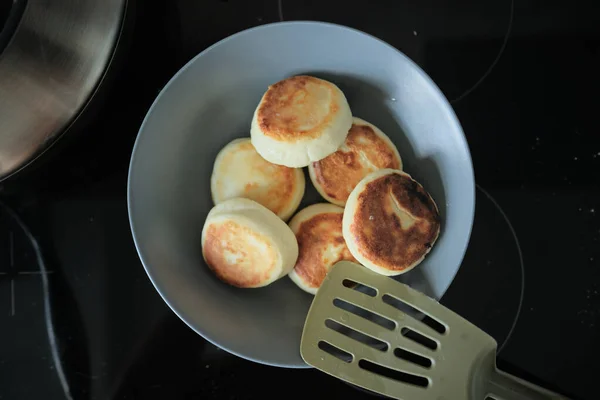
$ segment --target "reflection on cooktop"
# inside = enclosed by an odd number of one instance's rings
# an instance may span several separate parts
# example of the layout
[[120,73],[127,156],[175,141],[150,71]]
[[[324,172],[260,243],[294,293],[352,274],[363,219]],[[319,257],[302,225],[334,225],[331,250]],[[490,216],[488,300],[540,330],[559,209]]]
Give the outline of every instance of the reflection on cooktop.
[[[45,396],[64,397],[64,392],[61,384],[62,370],[55,347],[49,344],[55,341],[49,306],[49,282],[51,271],[46,270],[37,244],[25,226],[13,211],[0,203],[0,327],[0,374],[3,382],[10,381],[12,385],[0,385],[0,398],[40,398]],[[17,379],[23,376],[29,376],[31,380]]]
[[477,185],[475,218],[469,245],[461,266],[453,282],[440,302],[453,310],[495,338],[498,343],[499,353],[510,338],[520,313],[524,294],[525,272],[520,244],[510,221],[500,206],[492,196],[481,187]]

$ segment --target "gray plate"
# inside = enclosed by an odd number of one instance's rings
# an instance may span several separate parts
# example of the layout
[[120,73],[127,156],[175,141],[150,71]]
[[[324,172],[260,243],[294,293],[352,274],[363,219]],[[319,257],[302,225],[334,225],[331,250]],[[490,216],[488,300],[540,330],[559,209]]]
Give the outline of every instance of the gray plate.
[[287,22],[262,26],[241,32],[217,43],[194,58],[173,77],[154,102],[141,127],[131,160],[128,191],[130,222],[138,253],[153,284],[175,313],[193,329],[214,344],[249,360],[284,367],[306,367],[299,352],[302,329],[312,297],[299,289],[287,278],[261,289],[243,290],[227,286],[216,279],[203,262],[200,245],[201,231],[206,216],[211,207],[210,178],[213,162],[218,151],[233,138],[248,136],[253,112],[268,85],[294,74],[311,74],[333,81],[345,92],[354,114],[379,126],[398,147],[407,171],[423,184],[437,202],[443,219],[441,234],[433,250],[422,264],[400,279],[434,298],[440,298],[453,280],[468,244],[474,213],[474,181],[471,159],[463,132],[451,107],[438,88],[420,68],[396,49],[369,35],[343,26],[312,22]]

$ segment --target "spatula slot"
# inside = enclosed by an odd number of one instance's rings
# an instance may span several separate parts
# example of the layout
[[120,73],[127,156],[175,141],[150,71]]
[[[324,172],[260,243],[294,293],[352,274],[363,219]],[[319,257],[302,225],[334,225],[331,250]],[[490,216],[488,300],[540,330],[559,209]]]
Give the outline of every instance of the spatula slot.
[[417,332],[405,327],[401,328],[401,334],[405,337],[414,341],[432,350],[437,350],[437,343],[433,340]]
[[348,279],[343,279],[342,283],[344,287],[350,288],[365,294],[371,297],[375,297],[377,294],[377,290],[371,287],[355,281]]
[[399,358],[413,363],[426,368],[430,368],[432,365],[432,360],[428,358],[409,351],[401,348],[395,348],[394,351],[394,355]]
[[406,373],[380,365],[364,359],[361,359],[358,364],[360,368],[365,370],[385,377],[391,379],[405,383],[414,385],[422,387],[428,387],[429,381],[427,378]]
[[330,344],[330,343],[323,341],[318,341],[318,348],[342,361],[350,364],[353,360],[353,355]]
[[446,331],[446,327],[442,324],[436,320],[432,318],[427,315],[425,315],[425,317],[421,320],[422,322],[436,331],[441,334],[444,334]]
[[351,313],[358,316],[370,321],[382,327],[391,331],[396,328],[396,323],[388,319],[360,307],[338,298],[333,300],[333,304],[337,307],[343,310]]
[[341,324],[331,319],[327,319],[324,324],[329,328],[346,336],[379,351],[386,352],[389,348],[388,344],[380,340],[370,336],[351,328]]
[[415,317],[428,326],[442,335],[446,332],[446,328],[443,324],[426,314],[417,309],[410,304],[405,302],[390,295],[386,294],[382,296],[382,301],[387,304],[405,313]]

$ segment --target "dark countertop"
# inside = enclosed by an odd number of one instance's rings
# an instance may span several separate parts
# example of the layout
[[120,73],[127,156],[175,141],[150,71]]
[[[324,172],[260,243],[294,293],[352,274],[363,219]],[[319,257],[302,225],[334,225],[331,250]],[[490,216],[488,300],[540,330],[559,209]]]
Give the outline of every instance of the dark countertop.
[[[39,242],[48,271],[53,326],[58,343],[58,357],[68,385],[60,384],[45,325],[44,295],[40,275],[10,273],[0,251],[0,321],[6,328],[0,339],[0,399],[94,399],[281,398],[269,382],[281,382],[299,396],[314,396],[316,392],[367,399],[369,395],[313,370],[286,370],[251,363],[219,350],[191,331],[169,310],[152,287],[138,259],[129,229],[126,202],[126,182],[129,157],[142,118],[160,89],[183,64],[212,43],[242,29],[279,20],[323,20],[352,26],[384,39],[412,58],[429,74],[449,98],[463,126],[472,153],[478,187],[474,233],[461,270],[442,302],[491,333],[500,343],[499,365],[508,371],[582,400],[597,398],[600,318],[600,137],[597,119],[600,63],[600,27],[597,23],[598,4],[580,2],[491,0],[487,2],[429,1],[382,1],[353,5],[343,1],[230,1],[136,1],[135,22],[128,37],[127,50],[115,69],[114,79],[96,115],[80,131],[69,134],[61,148],[14,179],[0,184],[0,199],[14,208]],[[26,239],[16,270],[26,272],[38,268]]]

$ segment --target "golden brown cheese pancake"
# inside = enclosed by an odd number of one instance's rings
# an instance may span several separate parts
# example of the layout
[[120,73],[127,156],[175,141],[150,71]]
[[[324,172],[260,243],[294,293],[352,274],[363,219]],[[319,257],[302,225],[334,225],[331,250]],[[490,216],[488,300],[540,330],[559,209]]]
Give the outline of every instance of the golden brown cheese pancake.
[[262,98],[255,112],[251,126],[251,140],[258,153],[269,162],[290,167],[304,167],[335,152],[344,141],[352,123],[352,117],[349,105],[342,91],[333,83],[310,76],[294,76],[271,85]]
[[326,275],[335,263],[343,260],[356,261],[345,244],[342,232],[342,224],[343,208],[330,204],[321,203],[312,205],[303,209],[290,220],[290,227],[296,236],[299,248],[299,254],[294,268],[288,276],[301,288],[311,294],[316,294]]
[[350,252],[362,265],[384,275],[398,275],[409,271],[421,262],[434,244],[440,232],[440,216],[435,202],[422,186],[405,173],[399,170],[384,169],[374,172],[363,179],[351,193],[345,207],[343,221],[343,235]]
[[266,207],[284,220],[288,219],[297,209],[304,194],[305,186],[305,178],[302,170],[297,168],[290,168],[268,162],[257,153],[249,138],[234,139],[222,149],[216,157],[211,178],[211,193],[214,204],[233,198],[241,197],[253,200]]
[[354,188],[366,175],[380,169],[391,169],[402,170],[401,158],[396,147],[382,131],[372,124],[359,118],[354,117],[352,126],[349,131],[344,143],[336,152],[321,160],[310,164],[309,169],[310,178],[318,192],[328,201],[337,205],[344,206],[350,193]]
[[294,266],[298,255],[298,247],[296,239],[290,228],[278,217],[265,207],[254,201],[242,198],[236,198],[225,201],[214,207],[208,214],[202,233],[202,252],[206,263],[219,279],[228,284],[242,288],[253,288],[265,286],[288,274]]

